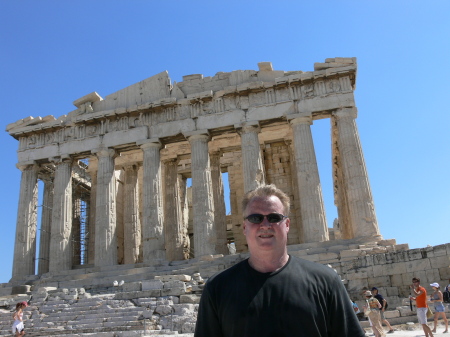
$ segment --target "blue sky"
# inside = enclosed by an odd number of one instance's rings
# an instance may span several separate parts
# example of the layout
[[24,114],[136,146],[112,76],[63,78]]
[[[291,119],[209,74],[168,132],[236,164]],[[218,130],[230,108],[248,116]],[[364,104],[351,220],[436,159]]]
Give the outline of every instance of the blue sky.
[[[103,97],[167,69],[173,81],[181,81],[183,75],[199,73],[212,77],[216,72],[257,68],[257,62],[271,61],[275,70],[313,70],[313,64],[332,57],[358,57],[357,87],[355,94],[359,115],[357,121],[382,235],[417,248],[449,242],[450,196],[450,119],[448,98],[450,94],[450,25],[448,21],[449,1],[247,1],[103,1],[28,1],[0,0],[0,126],[5,130],[7,124],[28,116],[62,115],[74,110],[73,101],[95,90]],[[18,142],[5,132],[0,132],[0,143],[4,154],[1,167],[2,189],[0,196],[0,245],[2,252],[0,271],[0,283],[10,281],[20,178],[20,172],[16,167]],[[313,130],[329,226],[336,216],[331,183],[329,123],[325,120],[314,123]]]

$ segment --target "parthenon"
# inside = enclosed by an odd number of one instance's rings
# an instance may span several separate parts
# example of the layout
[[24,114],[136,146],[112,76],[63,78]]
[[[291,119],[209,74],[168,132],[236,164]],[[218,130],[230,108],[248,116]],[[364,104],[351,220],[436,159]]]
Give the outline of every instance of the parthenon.
[[[103,98],[96,91],[74,101],[76,109],[62,116],[28,117],[7,126],[7,132],[19,141],[17,166],[22,172],[15,242],[12,279],[22,280],[29,275],[72,269],[78,265],[111,266],[118,264],[138,264],[155,265],[164,261],[176,261],[210,255],[229,254],[228,243],[233,242],[237,252],[245,252],[247,248],[241,226],[243,221],[240,201],[244,193],[263,183],[274,183],[292,197],[291,226],[288,239],[290,245],[339,239],[367,238],[376,241],[381,239],[368,177],[356,123],[357,113],[354,97],[357,67],[356,58],[331,58],[314,65],[314,71],[274,71],[270,62],[260,62],[257,70],[219,72],[210,78],[197,74],[184,76],[181,83],[172,82],[167,72],[162,72]],[[326,118],[330,120],[334,192],[338,218],[330,232],[326,219],[318,168],[311,130],[314,121]],[[228,172],[231,215],[226,214],[222,176],[223,172]],[[38,253],[37,248],[37,222],[38,186],[43,186]],[[187,188],[189,178],[193,187]]]

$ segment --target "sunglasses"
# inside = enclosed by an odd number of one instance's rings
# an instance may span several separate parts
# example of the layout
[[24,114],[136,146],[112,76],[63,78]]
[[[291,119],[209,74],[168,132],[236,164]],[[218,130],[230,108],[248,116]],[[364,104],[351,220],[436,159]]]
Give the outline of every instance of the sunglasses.
[[251,214],[244,218],[244,220],[246,220],[254,224],[261,224],[264,220],[266,217],[268,222],[273,224],[278,223],[289,217],[282,214],[276,213],[271,213],[266,215],[260,214]]

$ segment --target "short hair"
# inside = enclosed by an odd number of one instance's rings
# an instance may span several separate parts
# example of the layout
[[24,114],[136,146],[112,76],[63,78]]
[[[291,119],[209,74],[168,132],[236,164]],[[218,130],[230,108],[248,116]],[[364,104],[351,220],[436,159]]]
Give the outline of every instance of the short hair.
[[285,216],[289,216],[290,204],[290,199],[288,195],[278,188],[273,184],[263,184],[251,191],[247,192],[244,196],[242,200],[242,210],[244,214],[247,207],[254,199],[259,198],[274,196],[278,197],[281,202],[283,206]]
[[420,278],[418,278],[414,277],[412,280],[413,282],[416,281],[420,283]]

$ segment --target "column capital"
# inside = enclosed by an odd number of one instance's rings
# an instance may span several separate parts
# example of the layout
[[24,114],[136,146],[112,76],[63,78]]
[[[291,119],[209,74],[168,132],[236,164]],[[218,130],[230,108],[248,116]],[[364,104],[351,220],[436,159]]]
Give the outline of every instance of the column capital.
[[185,133],[183,134],[184,136],[189,142],[193,140],[200,139],[205,140],[205,139],[209,141],[211,137],[209,131],[206,129],[202,129],[204,130],[198,130],[190,132]]
[[[313,124],[312,120],[312,116],[311,115],[307,116],[303,115],[304,116],[293,117],[295,118],[290,119],[290,121],[289,121],[292,126],[300,124],[312,125]],[[289,117],[288,118],[289,120]]]
[[16,164],[16,166],[19,170],[23,171],[28,168],[33,167],[36,169],[39,167],[35,161],[27,161],[25,162],[21,162]]
[[96,155],[98,157],[110,157],[115,158],[117,155],[117,153],[115,149],[105,147],[101,147],[96,149],[91,150],[91,153]]
[[142,167],[142,164],[138,162],[135,162],[131,163],[127,163],[127,164],[122,166],[122,169],[125,171],[132,171],[137,170],[141,165]]
[[245,122],[237,124],[234,125],[234,127],[238,133],[238,134],[254,132],[252,133],[259,133],[261,132],[261,128],[258,121],[248,121],[250,122]]
[[179,159],[178,157],[171,157],[167,158],[161,159],[161,161],[164,165],[165,164],[173,162],[176,163],[180,160]]
[[162,148],[162,143],[161,143],[159,138],[150,138],[152,139],[147,139],[136,141],[136,145],[140,146],[141,149],[154,148],[158,148],[158,149]]
[[63,155],[51,157],[48,160],[56,165],[63,163],[71,163],[73,160],[71,156],[66,154],[64,155]]
[[348,108],[342,108],[338,109],[333,112],[333,116],[334,116],[338,119],[347,117],[351,117],[355,119],[357,116],[357,108],[355,107],[350,107]]

